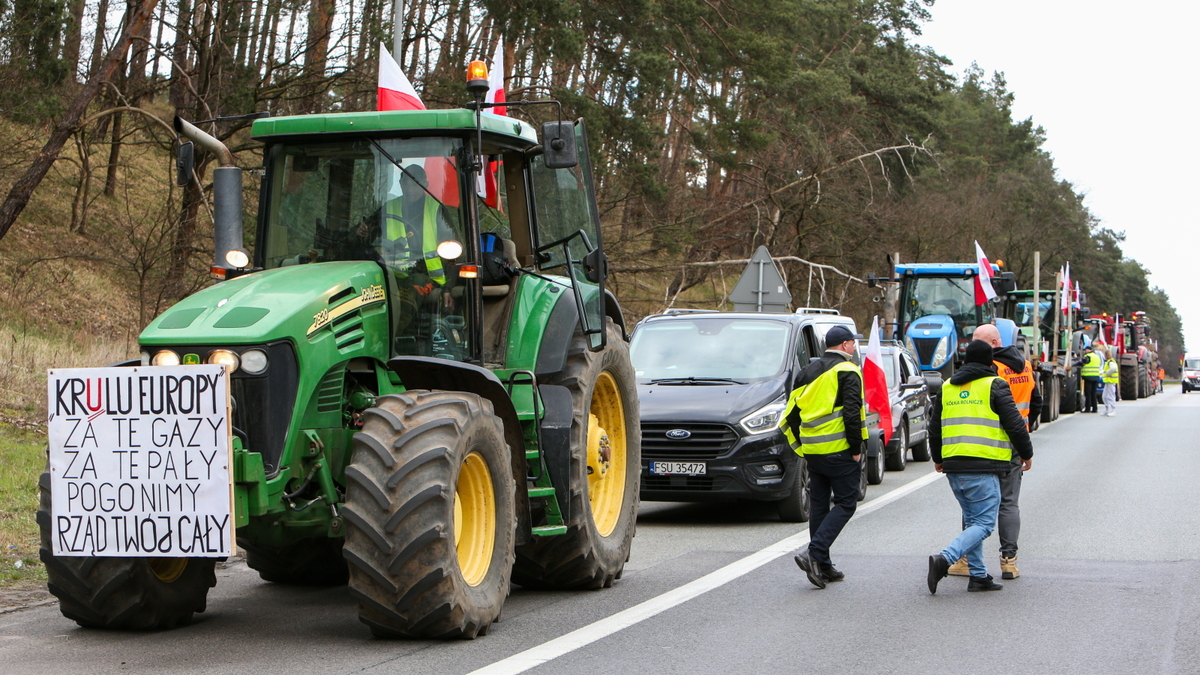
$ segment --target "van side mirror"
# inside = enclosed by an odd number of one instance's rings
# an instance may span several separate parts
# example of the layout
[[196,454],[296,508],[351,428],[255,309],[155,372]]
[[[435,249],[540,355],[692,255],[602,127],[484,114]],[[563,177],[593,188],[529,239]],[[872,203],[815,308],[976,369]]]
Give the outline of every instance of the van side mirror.
[[177,174],[177,186],[182,187],[189,185],[192,179],[194,162],[194,145],[192,141],[187,141],[180,144],[177,150],[176,162]]
[[578,164],[578,157],[574,125],[568,121],[545,122],[542,126],[541,141],[543,148],[543,160],[544,166],[551,169],[572,168]]
[[906,382],[902,385],[901,389],[918,389],[928,384],[926,378],[921,375],[912,375],[907,378]]

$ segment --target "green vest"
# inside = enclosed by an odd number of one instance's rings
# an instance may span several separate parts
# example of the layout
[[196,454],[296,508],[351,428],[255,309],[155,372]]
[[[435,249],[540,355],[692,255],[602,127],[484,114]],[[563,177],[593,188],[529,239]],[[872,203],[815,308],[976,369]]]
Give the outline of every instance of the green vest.
[[[442,261],[437,252],[437,219],[440,205],[435,199],[425,196],[424,201],[422,231],[422,250],[420,254],[425,261],[426,271],[433,282],[444,286],[446,279]],[[388,201],[385,205],[386,238],[393,241],[408,240],[407,228],[402,216],[402,198],[397,198]]]
[[[788,406],[784,413],[780,424],[791,448],[800,455],[830,454],[849,449],[842,406],[835,407],[838,387],[838,374],[847,371],[857,374],[861,395],[862,383],[861,371],[852,363],[843,361],[824,373],[809,384],[800,386],[791,393]],[[796,433],[787,423],[788,415],[797,408],[802,416],[798,440]],[[868,439],[865,407],[860,407],[860,418],[862,422],[862,440]]]
[[991,387],[996,375],[977,379],[962,385],[954,385],[948,381],[943,384],[941,393],[942,405],[941,425],[942,431],[942,457],[964,456],[1010,462],[1013,455],[1013,447],[1008,435],[1003,428],[999,416],[991,409]]
[[1110,358],[1104,365],[1104,373],[1102,376],[1102,381],[1106,384],[1115,384],[1119,382],[1119,369],[1115,369],[1111,374],[1107,372],[1110,365],[1115,366],[1116,362]]
[[1090,352],[1085,355],[1084,363],[1081,369],[1081,377],[1100,377],[1101,357],[1095,352]]

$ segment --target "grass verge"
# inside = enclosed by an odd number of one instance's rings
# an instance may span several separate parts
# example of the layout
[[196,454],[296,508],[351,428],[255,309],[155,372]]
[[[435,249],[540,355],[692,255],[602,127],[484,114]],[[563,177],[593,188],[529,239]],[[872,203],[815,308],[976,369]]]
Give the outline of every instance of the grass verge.
[[45,432],[21,429],[0,421],[0,464],[5,468],[0,473],[0,588],[19,584],[44,582],[46,578],[45,569],[38,558],[39,534],[35,519],[39,498],[37,480],[45,465]]

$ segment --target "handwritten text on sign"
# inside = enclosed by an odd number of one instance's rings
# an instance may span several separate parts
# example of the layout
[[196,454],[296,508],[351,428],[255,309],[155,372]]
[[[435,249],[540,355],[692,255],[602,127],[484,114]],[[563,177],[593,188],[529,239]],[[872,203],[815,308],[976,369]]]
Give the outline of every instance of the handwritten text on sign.
[[48,375],[49,443],[52,507],[52,543],[55,556],[229,557],[232,537],[230,428],[228,417],[228,377],[220,364],[165,367],[126,367],[50,370]]

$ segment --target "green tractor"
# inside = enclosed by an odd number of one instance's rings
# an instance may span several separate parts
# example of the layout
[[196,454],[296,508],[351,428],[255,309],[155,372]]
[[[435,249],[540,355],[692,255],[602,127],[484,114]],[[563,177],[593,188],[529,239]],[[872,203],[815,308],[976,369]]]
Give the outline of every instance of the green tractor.
[[[583,122],[548,122],[539,134],[526,122],[486,113],[478,97],[472,109],[327,114],[257,119],[251,137],[266,144],[254,255],[242,248],[240,171],[222,143],[180,119],[176,130],[220,160],[213,179],[217,283],[181,301],[153,321],[139,337],[142,357],[123,366],[223,363],[231,377],[234,517],[247,564],[270,582],[316,586],[348,584],[361,618],[378,637],[475,638],[498,621],[511,584],[548,589],[606,588],[620,578],[631,548],[639,497],[640,438],[638,404],[621,306],[604,285],[607,272]],[[50,544],[50,479],[41,480],[42,559],[64,615],[84,626],[120,629],[162,629],[185,623],[202,610],[215,579],[214,558],[56,557]],[[184,143],[179,158],[182,181],[191,175],[191,143]]]

